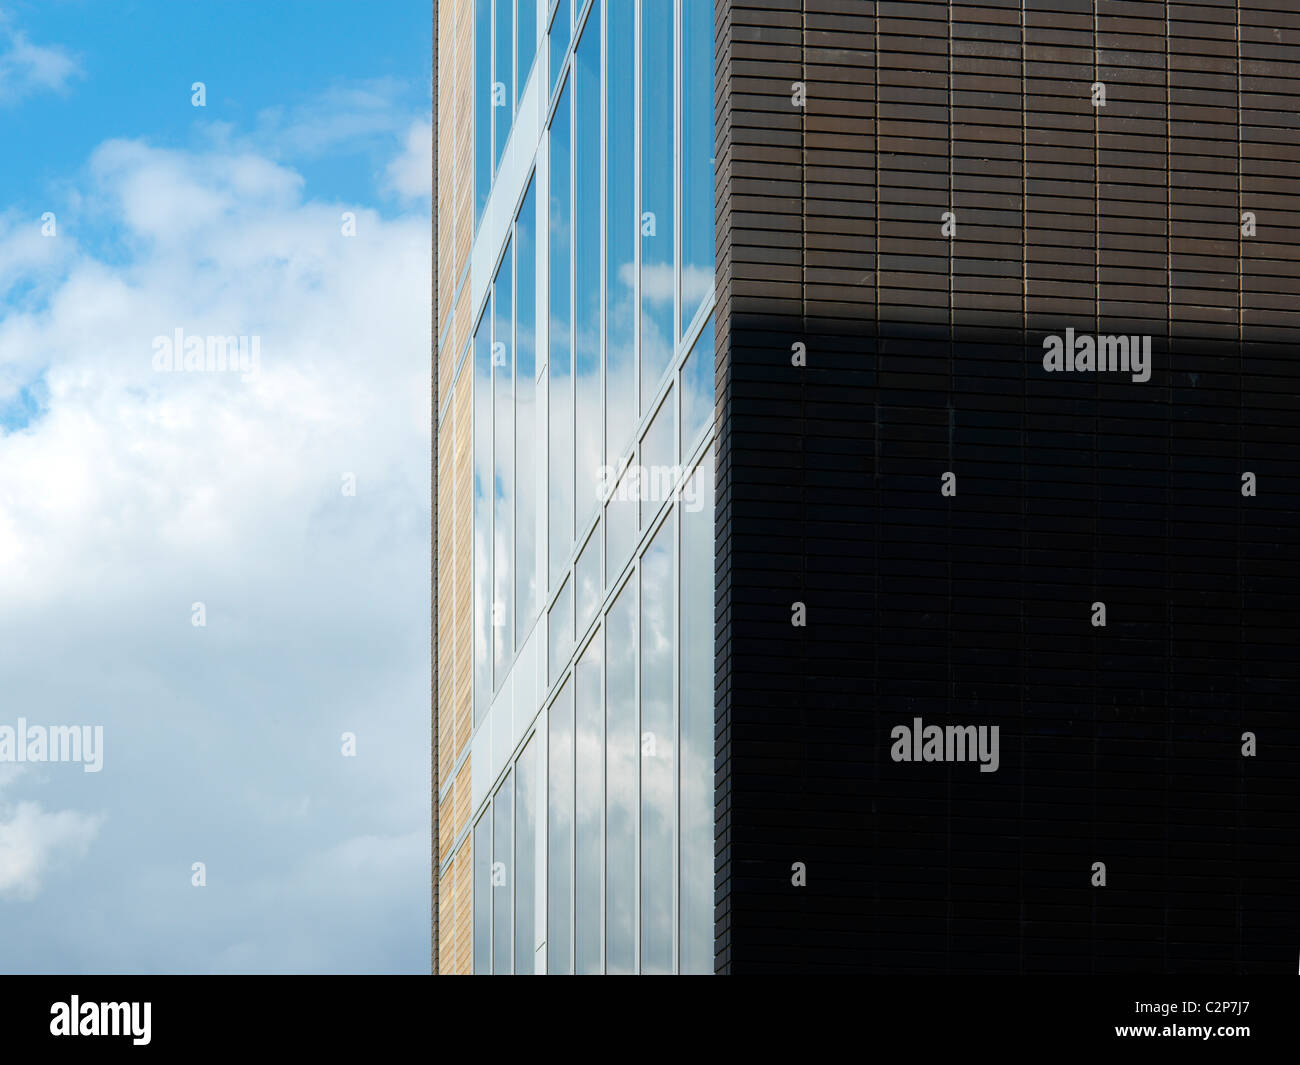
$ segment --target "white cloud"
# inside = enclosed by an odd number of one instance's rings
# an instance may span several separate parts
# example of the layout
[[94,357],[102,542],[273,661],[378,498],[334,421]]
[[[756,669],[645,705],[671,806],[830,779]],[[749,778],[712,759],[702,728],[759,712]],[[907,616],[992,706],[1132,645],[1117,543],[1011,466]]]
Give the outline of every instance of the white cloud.
[[[82,853],[93,828],[74,808],[106,812],[83,877],[49,878],[34,905],[51,909],[14,921],[0,903],[1,963],[62,971],[199,971],[235,967],[297,971],[422,971],[428,960],[428,872],[383,885],[361,875],[343,892],[330,884],[352,839],[425,840],[400,847],[403,862],[428,862],[430,265],[428,214],[385,219],[372,211],[305,199],[301,176],[261,154],[167,151],[136,141],[110,141],[94,152],[83,186],[59,214],[58,267],[37,276],[40,300],[6,308],[0,292],[0,381],[43,372],[48,409],[21,432],[0,433],[0,677],[14,718],[104,725],[104,771],[49,774],[27,782],[0,820],[0,853],[11,854],[0,884],[27,893],[58,858]],[[259,376],[153,372],[152,339],[181,327],[188,335],[259,336]],[[113,259],[105,262],[75,241],[81,212],[117,227]],[[115,915],[92,935],[41,937],[67,907]],[[26,230],[0,226],[0,272],[35,255]],[[191,887],[190,864],[207,862],[209,888]],[[342,731],[358,733],[358,757],[340,756]],[[340,235],[342,211],[357,211],[357,236]],[[207,627],[189,624],[194,601],[206,603]],[[356,498],[340,494],[342,473],[357,475]],[[253,955],[239,946],[257,934]]]
[[[41,891],[43,878],[53,866],[82,858],[102,823],[102,816],[70,811],[47,812],[35,801],[24,801],[9,805],[0,798],[0,899],[33,900]],[[22,767],[9,763],[0,763],[0,794],[20,776]]]
[[57,46],[43,46],[32,43],[24,34],[0,24],[0,105],[9,105],[42,91],[63,92],[72,79],[82,74],[79,62],[67,51]]
[[404,84],[392,79],[381,78],[364,81],[337,84],[302,103],[289,107],[278,106],[260,111],[253,141],[278,154],[302,159],[318,157],[342,146],[354,147],[368,138],[397,136],[406,128],[406,112],[399,102],[405,92]]
[[41,236],[42,220],[12,211],[0,213],[0,299],[15,284],[36,281],[48,282],[50,273],[66,265],[68,247],[67,242]]
[[406,134],[404,150],[388,166],[387,174],[390,187],[399,195],[407,199],[430,198],[432,194],[432,125],[424,120],[412,123]]
[[222,237],[265,214],[298,207],[303,183],[299,174],[248,151],[226,152],[217,149],[200,154],[154,148],[138,141],[114,140],[103,143],[91,156],[91,171],[100,184],[99,208],[117,215],[128,232],[165,243]]

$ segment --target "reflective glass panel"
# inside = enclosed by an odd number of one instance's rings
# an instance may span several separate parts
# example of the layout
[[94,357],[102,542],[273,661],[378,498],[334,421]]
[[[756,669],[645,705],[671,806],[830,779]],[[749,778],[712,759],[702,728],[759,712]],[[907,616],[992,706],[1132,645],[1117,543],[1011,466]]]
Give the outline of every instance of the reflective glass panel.
[[491,0],[475,0],[475,38],[473,95],[474,104],[475,183],[476,220],[481,219],[490,192],[493,170],[492,141],[492,42],[491,33],[493,5]]
[[556,585],[568,560],[573,540],[573,451],[570,304],[571,215],[569,90],[566,85],[559,100],[550,131],[549,250],[549,435],[550,439],[549,492],[550,588]]
[[673,965],[674,806],[676,728],[674,702],[675,585],[673,579],[674,520],[671,514],[644,551],[641,564],[640,684],[641,702],[640,743],[641,763],[641,972],[646,973],[670,973]]
[[550,610],[548,626],[549,662],[549,683],[554,684],[566,668],[573,646],[571,585],[566,581]]
[[642,438],[640,450],[639,483],[638,495],[641,503],[641,526],[648,525],[663,503],[671,498],[676,486],[678,471],[675,466],[676,420],[672,392],[670,391]]
[[599,471],[602,459],[601,381],[600,377],[601,269],[600,229],[601,225],[601,47],[600,4],[591,10],[576,49],[574,84],[576,116],[575,145],[574,290],[575,322],[575,511],[577,528],[584,527],[596,502]]
[[548,777],[547,950],[547,967],[550,974],[569,974],[571,970],[572,924],[574,764],[573,735],[573,695],[571,682],[567,681],[549,711]]
[[714,23],[715,13],[711,4],[684,0],[682,7],[682,115],[681,326],[684,333],[701,305],[713,290],[715,266],[714,216]]
[[680,852],[679,907],[680,939],[679,972],[713,973],[714,925],[714,579],[714,501],[713,456],[710,450],[687,483],[680,506],[681,538],[680,586],[681,618],[681,691]]
[[515,974],[530,974],[534,972],[536,893],[537,792],[536,741],[531,739],[517,760],[514,774],[515,786],[515,857],[514,898]]
[[492,437],[491,325],[490,309],[484,313],[475,332],[473,356],[473,520],[475,532],[473,543],[474,587],[474,720],[476,725],[489,706],[492,689],[491,568],[490,537],[491,533]]
[[641,404],[643,411],[671,360],[675,345],[674,312],[674,250],[673,111],[674,105],[673,0],[641,0],[641,198],[639,223],[641,260],[640,340],[641,344]]
[[493,93],[495,164],[500,163],[512,124],[514,109],[513,81],[514,41],[513,12],[514,0],[496,0],[495,33],[495,59]]
[[493,841],[491,879],[492,889],[492,937],[493,973],[498,975],[512,973],[512,923],[511,919],[513,882],[512,830],[513,780],[508,776],[493,798]]
[[576,614],[576,631],[579,635],[584,632],[598,609],[602,596],[600,564],[601,532],[598,527],[590,538],[578,558],[575,570],[576,598],[575,606]]
[[630,558],[637,538],[637,510],[636,487],[639,482],[636,468],[631,465],[614,489],[613,493],[605,508],[607,586],[615,582]]
[[536,373],[537,280],[536,275],[536,202],[534,182],[530,181],[515,230],[517,299],[515,333],[515,505],[515,647],[522,646],[524,637],[538,610],[541,596],[537,578],[537,535],[539,454]]
[[537,30],[537,0],[517,0],[517,62],[519,95],[522,96],[533,62],[536,50]]
[[680,385],[682,416],[681,455],[685,458],[701,431],[713,420],[714,408],[715,358],[713,324],[711,319],[705,325],[681,370]]
[[492,623],[494,654],[494,690],[502,683],[513,652],[513,597],[514,447],[514,366],[512,281],[513,261],[511,244],[507,245],[494,288],[492,357],[494,406],[493,429],[494,444],[493,587]]
[[577,974],[600,972],[601,850],[603,792],[602,781],[604,728],[601,692],[601,643],[598,635],[590,644],[575,668],[576,722],[576,818],[575,823],[576,869],[575,945]]
[[478,974],[491,974],[491,941],[491,817],[489,809],[475,825],[472,844],[473,914],[473,973]]
[[561,0],[553,16],[549,39],[550,72],[549,77],[550,87],[553,92],[561,71],[564,58],[569,44],[571,29],[570,0]]
[[632,973],[635,959],[634,927],[637,801],[637,761],[635,660],[636,656],[636,581],[630,581],[613,604],[606,618],[605,641],[607,667],[606,744],[606,800],[607,804],[606,847],[606,965],[609,973]]
[[629,449],[635,429],[635,241],[639,229],[635,209],[635,4],[628,2],[607,5],[606,166],[606,462],[612,465]]

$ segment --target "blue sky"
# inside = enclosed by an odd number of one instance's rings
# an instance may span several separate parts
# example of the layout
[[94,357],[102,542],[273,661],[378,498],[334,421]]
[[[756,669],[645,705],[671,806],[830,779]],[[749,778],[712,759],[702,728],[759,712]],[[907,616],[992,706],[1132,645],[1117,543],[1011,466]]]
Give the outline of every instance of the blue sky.
[[[430,5],[411,3],[0,2],[0,449],[0,972],[427,972],[429,961],[429,617]],[[103,728],[103,770],[87,774],[79,764],[4,760],[3,729],[29,724]],[[259,359],[236,373],[197,363],[164,373],[157,353],[179,333],[210,353],[238,337]],[[206,83],[206,107],[191,106],[193,82]],[[203,862],[207,884],[194,886],[194,863]]]
[[[34,46],[66,57],[74,66],[58,90],[6,91],[0,79],[0,143],[18,148],[21,165],[0,167],[0,202],[28,211],[44,206],[45,196],[68,180],[99,142],[114,137],[145,137],[159,146],[195,147],[224,124],[239,135],[252,137],[300,170],[317,196],[374,199],[376,171],[391,150],[391,134],[405,116],[428,110],[431,72],[430,5],[403,0],[320,2],[247,0],[120,2],[116,0],[31,0],[1,5],[0,36],[18,33]],[[276,135],[294,116],[319,111],[325,101],[351,96],[355,112],[333,142],[309,149],[306,144],[278,144]],[[190,86],[197,80],[208,86],[207,108],[198,111],[190,105]],[[362,113],[370,120],[363,130],[357,120]]]

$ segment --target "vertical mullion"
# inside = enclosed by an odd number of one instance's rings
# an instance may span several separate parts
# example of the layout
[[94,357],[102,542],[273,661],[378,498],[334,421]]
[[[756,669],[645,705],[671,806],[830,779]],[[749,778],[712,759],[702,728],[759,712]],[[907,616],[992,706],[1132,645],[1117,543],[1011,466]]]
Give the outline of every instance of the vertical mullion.
[[[632,295],[633,399],[632,416],[637,425],[643,410],[641,402],[641,275],[642,243],[640,221],[642,214],[641,162],[642,150],[642,93],[641,46],[642,0],[627,0],[634,3],[633,32],[633,137],[634,148],[633,173],[634,225],[635,231],[633,263],[634,267],[634,290]],[[634,433],[633,454],[638,443]]]
[[[544,975],[549,974],[549,954],[551,947],[549,920],[549,896],[550,836],[549,831],[550,797],[550,717],[554,701],[540,712],[535,732],[538,742],[536,770],[537,787],[537,817],[535,834],[537,853],[534,866],[536,878],[531,900],[534,910],[533,972]],[[539,929],[541,942],[545,949],[540,960],[541,966],[539,971],[538,945]]]
[[[634,358],[633,362],[634,394],[633,418],[638,427],[643,412],[641,402],[642,372],[641,368],[642,256],[641,218],[643,213],[642,191],[643,103],[642,37],[643,1],[635,0],[634,29],[634,90],[633,95],[635,232],[633,318]],[[637,550],[634,546],[630,579],[634,582],[633,633],[632,650],[636,765],[632,800],[635,813],[633,820],[633,972],[640,972],[640,873],[641,770],[640,747],[641,720],[640,713],[640,566]],[[641,461],[639,436],[634,432],[632,445],[637,463]],[[640,508],[637,504],[637,531],[640,532]],[[635,546],[640,537],[634,537]]]
[[[538,568],[539,592],[537,596],[539,617],[545,615],[552,591],[550,577],[550,499],[551,495],[550,388],[550,308],[551,304],[550,279],[550,154],[551,146],[549,104],[542,109],[547,118],[544,125],[534,169],[535,197],[534,273],[536,282],[535,349],[534,375],[535,379],[536,444],[542,453],[542,469],[538,471],[540,489],[535,517],[535,563]],[[550,39],[545,39],[547,69],[545,85],[549,84]],[[547,683],[549,691],[549,633],[544,638],[544,652],[548,666]],[[540,625],[544,634],[548,626]]]
[[[512,451],[510,477],[511,540],[508,551],[510,566],[506,595],[512,602],[512,608],[508,613],[510,634],[507,673],[513,666],[515,655],[519,649],[516,645],[515,634],[520,628],[518,617],[519,603],[514,593],[518,584],[520,512],[518,486],[519,423],[518,414],[519,392],[518,384],[519,376],[517,340],[518,336],[517,322],[520,300],[517,263],[518,259],[517,218],[508,228],[509,263],[502,266],[508,266],[511,285],[510,357],[511,395],[510,401],[511,447]],[[518,848],[516,839],[511,848]],[[518,811],[511,811],[513,819]]]
[[600,641],[600,675],[598,679],[598,687],[600,695],[601,747],[599,762],[600,784],[600,826],[599,837],[600,863],[599,906],[600,912],[599,923],[598,968],[602,975],[607,971],[607,936],[606,932],[608,908],[607,890],[608,874],[608,783],[607,774],[609,735],[608,716],[607,672],[609,655],[606,640],[606,624],[602,618],[593,638]]
[[[600,18],[600,142],[598,229],[599,250],[597,268],[600,294],[598,334],[599,356],[599,383],[598,394],[600,449],[600,462],[610,463],[608,436],[607,399],[608,320],[607,305],[608,298],[607,275],[608,240],[607,235],[608,192],[608,123],[607,86],[609,75],[608,48],[609,19],[603,3],[598,13]],[[605,505],[598,495],[596,502],[595,538],[601,541],[600,528]],[[602,542],[598,542],[599,570],[602,593],[604,588],[604,555]],[[603,0],[595,0],[598,5]]]
[[672,345],[673,355],[669,367],[675,367],[682,333],[681,273],[682,251],[681,227],[682,223],[682,145],[681,141],[682,95],[682,73],[681,0],[675,0],[673,7],[673,32],[672,61],[673,107],[672,136],[674,200],[673,300],[674,304]]
[[577,877],[577,788],[576,757],[578,744],[577,687],[576,669],[571,666],[568,675],[568,683],[571,694],[571,733],[569,775],[572,782],[570,801],[570,863],[571,867],[569,887],[570,929],[568,948],[570,955],[569,973],[576,976],[576,946],[577,932],[576,915]]
[[[682,734],[683,710],[681,665],[683,641],[682,636],[682,545],[684,524],[680,509],[673,535],[673,556],[672,579],[674,609],[672,622],[674,639],[673,686],[674,725],[673,730],[674,743],[673,812],[672,821],[674,836],[672,851],[673,855],[671,925],[672,953],[672,974],[681,973],[681,901],[680,892],[683,836],[682,827],[681,792],[684,780]],[[684,466],[679,443],[676,462],[679,468]],[[683,471],[680,476],[683,484],[691,477],[691,472]],[[678,435],[680,441],[681,432],[679,420]]]
[[[487,285],[488,296],[486,306],[489,354],[488,397],[488,465],[489,483],[486,491],[487,530],[486,535],[487,573],[485,602],[490,615],[485,638],[488,680],[484,716],[490,710],[496,690],[495,637],[491,621],[495,615],[495,475],[497,458],[495,445],[496,379],[497,369],[491,351],[495,339],[495,279]],[[492,30],[489,35],[489,95],[493,96],[496,77],[495,56],[496,3],[492,0],[482,0],[489,5]],[[489,106],[491,130],[488,203],[484,209],[483,217],[486,221],[496,174],[495,133],[497,107]],[[491,896],[489,892],[489,908],[491,908]]]
[[[607,306],[606,261],[608,253],[607,217],[608,183],[608,108],[607,104],[609,72],[608,53],[609,20],[607,10],[600,9],[600,201],[598,226],[600,249],[598,268],[601,293],[599,334],[600,356],[600,385],[599,394],[601,449],[602,460],[608,463],[607,374],[608,343],[606,334],[608,323]],[[607,790],[608,728],[608,703],[605,680],[608,654],[605,645],[605,629],[598,604],[596,629],[592,639],[600,641],[600,676],[597,683],[600,695],[601,747],[599,762],[600,783],[599,824],[599,968],[602,973],[606,970],[607,870],[608,795]],[[604,601],[606,585],[605,573],[606,563],[602,523],[605,507],[603,501],[597,498],[595,531],[592,540],[599,557],[600,586],[597,603]]]
[[507,951],[509,974],[515,974],[517,922],[514,908],[515,880],[518,874],[517,851],[517,831],[518,799],[517,776],[515,772],[516,763],[513,755],[507,762],[505,778],[511,782],[511,798],[508,827],[509,842],[505,852],[508,863],[506,882],[503,887],[507,894],[506,910],[509,923],[509,931]]
[[[490,104],[489,109],[491,116],[489,154],[490,159],[489,172],[488,200],[490,201],[492,189],[494,185],[497,169],[496,146],[496,126],[498,109],[495,105],[495,85],[497,81],[496,60],[496,0],[482,0],[490,6],[489,63],[490,75],[488,85]],[[487,216],[487,204],[484,205],[483,218]]]
[[486,406],[488,410],[487,449],[489,454],[487,468],[489,482],[486,488],[487,552],[486,604],[489,614],[485,644],[488,679],[484,717],[490,712],[497,688],[498,678],[496,674],[495,636],[492,621],[495,616],[495,491],[497,461],[495,429],[497,368],[495,359],[492,355],[492,347],[495,341],[496,298],[495,278],[489,286],[486,307],[489,354],[488,397]]
[[[674,408],[673,460],[679,478],[682,464],[681,447],[682,428],[681,409],[681,388],[677,385],[684,327],[681,295],[683,250],[682,229],[684,222],[683,195],[683,169],[684,159],[682,117],[685,71],[683,55],[683,28],[682,3],[690,0],[679,0],[674,5],[674,210],[676,221],[674,229],[674,313],[673,356],[670,362],[669,380]],[[673,635],[672,691],[671,702],[674,721],[672,729],[674,761],[671,828],[673,839],[670,850],[672,854],[670,916],[670,972],[676,974],[680,970],[679,927],[681,742],[680,679],[680,599],[679,560],[680,524],[678,520],[672,534],[671,579],[673,610],[670,624]],[[677,508],[670,498],[669,514]],[[675,484],[674,493],[681,487]]]
[[[577,519],[576,471],[578,458],[577,415],[577,381],[578,367],[576,269],[578,224],[576,199],[578,148],[578,93],[582,90],[578,83],[576,57],[576,32],[571,28],[569,47],[569,151],[568,177],[569,213],[569,258],[567,263],[569,298],[568,332],[569,364],[569,443],[566,466],[569,482],[568,545],[565,558],[572,559],[578,530]],[[580,0],[575,0],[570,8],[580,7]],[[571,608],[570,613],[570,633],[573,627]],[[571,12],[571,17],[576,20],[577,12]]]
[[642,770],[641,738],[642,732],[641,665],[641,618],[642,600],[641,577],[641,559],[638,553],[634,559],[632,579],[634,583],[632,618],[633,632],[632,648],[633,664],[633,689],[635,726],[632,735],[635,761],[633,807],[633,873],[632,972],[639,975],[641,971],[641,908]]

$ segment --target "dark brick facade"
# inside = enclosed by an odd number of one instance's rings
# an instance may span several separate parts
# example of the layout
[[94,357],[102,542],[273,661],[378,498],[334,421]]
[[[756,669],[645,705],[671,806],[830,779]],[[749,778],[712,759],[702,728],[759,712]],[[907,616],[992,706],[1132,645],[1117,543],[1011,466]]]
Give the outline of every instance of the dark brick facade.
[[[719,972],[1294,972],[1300,936],[1300,731],[1295,710],[1300,407],[1300,15],[1291,3],[1149,3],[1096,0],[955,4],[853,0],[717,0],[717,968]],[[1001,768],[892,762],[890,729],[919,717],[926,723],[999,725]],[[1152,336],[1152,377],[1044,371],[1042,338],[1065,332]],[[806,863],[807,887],[791,886],[792,863]],[[807,627],[791,626],[792,603],[806,604]],[[1106,863],[1106,887],[1091,886],[1093,862]],[[1093,627],[1092,603],[1106,603],[1107,626]],[[956,474],[957,495],[940,495],[943,473]],[[1242,733],[1255,733],[1258,754],[1242,756]],[[1257,496],[1242,495],[1243,473],[1256,475]],[[806,368],[791,365],[794,344],[806,346]],[[947,211],[956,213],[956,236],[940,232]]]

